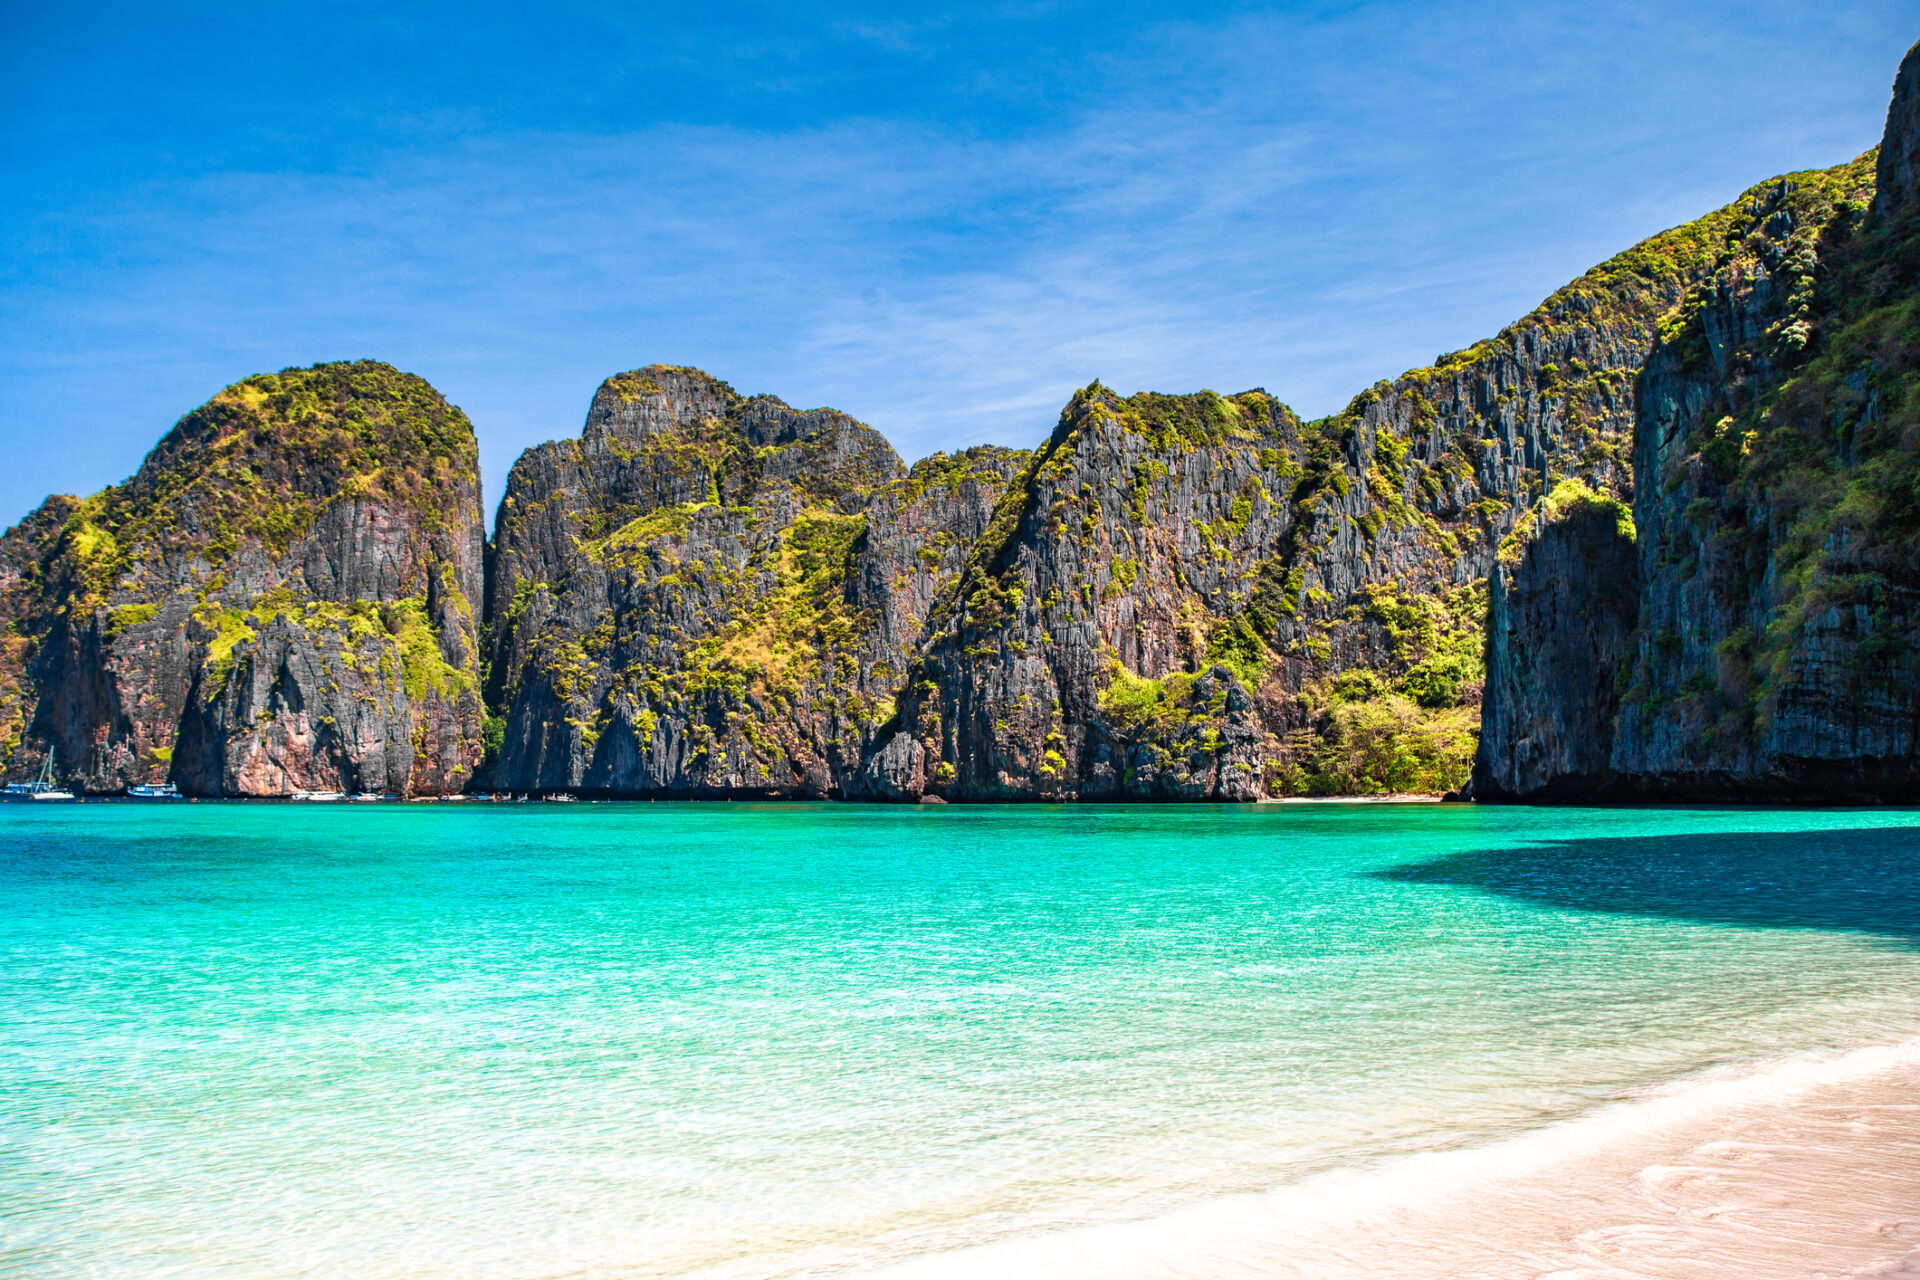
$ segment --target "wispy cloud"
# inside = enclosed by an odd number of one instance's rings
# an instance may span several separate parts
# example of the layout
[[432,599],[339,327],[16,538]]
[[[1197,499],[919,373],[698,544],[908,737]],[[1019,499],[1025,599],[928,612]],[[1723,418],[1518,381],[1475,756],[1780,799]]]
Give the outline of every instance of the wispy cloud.
[[[315,359],[376,355],[428,376],[476,419],[491,494],[521,447],[576,430],[593,386],[607,373],[655,360],[697,363],[741,387],[849,410],[888,432],[907,456],[989,440],[1026,445],[1045,433],[1070,390],[1096,376],[1125,390],[1265,387],[1310,414],[1331,411],[1365,384],[1491,332],[1588,264],[1781,168],[1837,161],[1873,142],[1896,50],[1805,46],[1789,33],[1724,50],[1722,29],[1629,5],[1613,18],[1649,39],[1615,51],[1580,45],[1577,19],[1463,6],[1154,25],[1054,73],[1088,81],[1072,108],[1020,129],[876,112],[774,126],[661,124],[623,130],[453,128],[435,144],[374,152],[321,172],[259,167],[153,180],[103,201],[52,203],[18,222],[20,255],[0,276],[0,428],[32,463],[0,481],[0,502],[21,511],[48,487],[86,489],[125,474],[165,423],[233,377]],[[1827,73],[1784,109],[1768,67],[1824,60]],[[939,33],[888,21],[847,37],[902,50]],[[1758,64],[1704,91],[1688,82],[1704,59]],[[102,443],[94,455],[38,444],[84,431]],[[1876,67],[1872,84],[1835,87],[1835,68]]]

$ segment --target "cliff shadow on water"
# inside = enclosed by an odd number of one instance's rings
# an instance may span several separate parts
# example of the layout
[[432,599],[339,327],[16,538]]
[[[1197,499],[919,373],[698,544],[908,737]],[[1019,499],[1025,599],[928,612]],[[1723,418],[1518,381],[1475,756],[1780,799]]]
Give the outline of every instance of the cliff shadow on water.
[[1377,878],[1405,883],[1458,886],[1545,906],[1609,914],[1647,916],[1707,924],[1849,931],[1898,939],[1909,945],[1920,945],[1920,827],[1783,832],[1733,832],[1569,839],[1531,846],[1467,851],[1369,873]]

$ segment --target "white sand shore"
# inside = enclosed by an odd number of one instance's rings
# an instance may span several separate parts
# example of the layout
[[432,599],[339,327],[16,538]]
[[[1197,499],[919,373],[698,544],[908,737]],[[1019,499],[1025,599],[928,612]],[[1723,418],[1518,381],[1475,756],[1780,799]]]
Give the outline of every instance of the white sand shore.
[[1830,1060],[1783,1062],[1746,1074],[1699,1081],[1489,1147],[1419,1156],[1369,1171],[1341,1173],[1278,1191],[1196,1206],[1156,1220],[1016,1241],[917,1261],[886,1273],[901,1280],[984,1275],[1145,1280],[1231,1277],[1459,1280],[1762,1280],[1920,1277],[1920,1040]]

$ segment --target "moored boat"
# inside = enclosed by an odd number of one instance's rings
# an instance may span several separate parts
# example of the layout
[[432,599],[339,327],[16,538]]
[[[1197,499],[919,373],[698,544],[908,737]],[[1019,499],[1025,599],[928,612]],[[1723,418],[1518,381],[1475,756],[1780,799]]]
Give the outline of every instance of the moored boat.
[[184,798],[174,785],[169,782],[160,784],[135,784],[128,787],[126,794],[129,799],[140,800],[180,800]]
[[289,798],[294,801],[309,802],[338,802],[346,799],[345,793],[338,791],[319,791],[295,790]]
[[43,802],[70,802],[76,799],[73,793],[59,787],[54,778],[55,752],[51,747],[39,777],[31,783],[17,783],[6,785],[3,795],[6,800],[25,800]]

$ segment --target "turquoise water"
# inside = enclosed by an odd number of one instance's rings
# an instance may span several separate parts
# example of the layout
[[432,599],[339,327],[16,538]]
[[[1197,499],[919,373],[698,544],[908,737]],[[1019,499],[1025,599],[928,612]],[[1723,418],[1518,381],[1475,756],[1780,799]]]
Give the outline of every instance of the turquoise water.
[[110,1276],[771,1276],[856,1270],[1010,1237],[1151,1217],[1198,1202],[1426,1151],[1495,1142],[1716,1067],[1905,1041],[1920,1031],[1920,813],[1895,812],[1599,811],[1420,806],[889,808],[781,805],[84,806],[0,808],[0,1274]]

